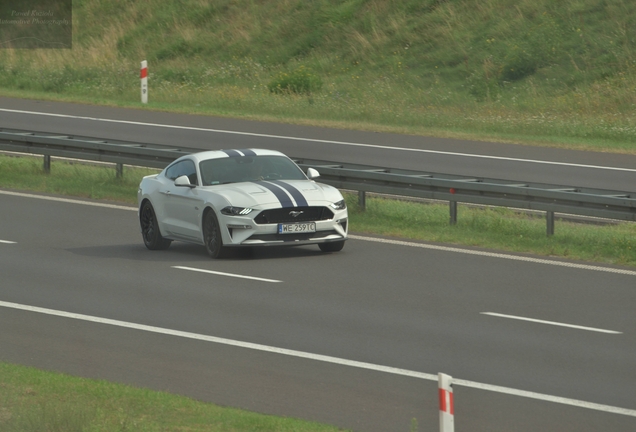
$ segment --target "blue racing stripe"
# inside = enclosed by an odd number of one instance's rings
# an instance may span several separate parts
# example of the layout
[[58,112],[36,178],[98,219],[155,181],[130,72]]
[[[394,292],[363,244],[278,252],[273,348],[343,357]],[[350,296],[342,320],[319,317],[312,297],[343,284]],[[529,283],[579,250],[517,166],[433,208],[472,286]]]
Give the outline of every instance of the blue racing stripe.
[[225,153],[230,157],[240,157],[241,155],[240,153],[235,150],[221,150]]
[[241,149],[239,150],[238,150],[246,156],[256,156],[256,153],[253,151],[249,149]]
[[278,186],[262,181],[257,182],[253,182],[264,187],[271,191],[277,198],[283,208],[294,207],[293,203],[287,194]]
[[303,207],[304,206],[309,206],[305,198],[302,193],[298,189],[291,185],[285,182],[279,180],[275,180],[271,182],[283,188],[288,191],[296,202],[297,206]]

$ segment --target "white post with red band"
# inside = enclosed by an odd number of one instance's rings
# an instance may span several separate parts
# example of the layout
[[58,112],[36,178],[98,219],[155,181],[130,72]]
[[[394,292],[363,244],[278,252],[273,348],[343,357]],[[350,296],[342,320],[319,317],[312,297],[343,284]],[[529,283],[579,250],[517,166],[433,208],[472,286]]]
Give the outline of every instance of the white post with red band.
[[442,373],[438,373],[438,380],[439,403],[440,421],[440,432],[454,432],[454,404],[453,400],[452,377]]
[[148,103],[148,75],[147,61],[145,60],[141,62],[141,71],[140,75],[141,81],[141,102],[145,104]]

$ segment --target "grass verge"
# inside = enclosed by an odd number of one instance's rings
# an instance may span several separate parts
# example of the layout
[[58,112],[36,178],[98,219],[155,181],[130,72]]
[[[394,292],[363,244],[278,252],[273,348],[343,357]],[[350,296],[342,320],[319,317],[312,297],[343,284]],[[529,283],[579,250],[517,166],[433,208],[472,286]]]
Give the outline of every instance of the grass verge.
[[585,0],[557,2],[548,0],[488,0],[477,3],[469,0],[377,0],[256,2],[247,0],[204,2],[198,0],[133,2],[124,0],[78,0],[73,2],[73,49],[19,49],[7,43],[0,52],[0,94],[41,99],[60,100],[141,108],[139,74],[140,60],[149,61],[149,109],[186,112],[335,127],[523,143],[636,154],[636,43],[631,34],[636,3],[626,0]]
[[[504,208],[477,208],[459,205],[458,224],[450,227],[448,206],[443,204],[428,204],[379,198],[368,198],[366,211],[359,208],[356,194],[345,194],[349,209],[351,232],[478,247],[514,252],[550,256],[609,264],[636,267],[636,224],[622,223],[601,226],[560,221],[556,220],[555,235],[547,237],[544,216],[531,216]],[[114,169],[59,161],[54,161],[49,175],[43,172],[41,159],[0,156],[0,187],[121,202],[136,206],[136,193],[139,182],[143,176],[158,171],[139,168],[126,168],[123,178],[117,178]]]
[[510,252],[530,254],[625,266],[636,267],[636,223],[618,223],[610,225],[596,225],[556,220],[554,236],[546,236],[546,221],[544,215],[531,215],[505,208],[458,206],[458,223],[454,226],[449,225],[449,209],[447,204],[426,204],[379,198],[367,198],[366,211],[361,211],[357,204],[357,195],[347,196],[351,230],[355,232],[440,243],[463,245]]
[[0,430],[11,432],[161,432],[165,431],[184,432],[238,431],[315,432],[340,431],[335,427],[296,419],[264,415],[237,409],[222,407],[163,392],[158,392],[105,381],[80,378],[7,363],[0,362]]

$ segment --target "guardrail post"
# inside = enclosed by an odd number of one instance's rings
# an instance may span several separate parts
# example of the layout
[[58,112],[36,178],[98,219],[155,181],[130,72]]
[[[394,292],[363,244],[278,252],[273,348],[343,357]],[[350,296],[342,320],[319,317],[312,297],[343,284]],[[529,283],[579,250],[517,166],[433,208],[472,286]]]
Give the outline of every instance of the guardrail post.
[[358,191],[358,203],[360,207],[360,209],[364,211],[366,208],[366,192],[361,190],[362,191]]
[[117,163],[116,166],[116,178],[123,178],[123,164],[121,163]]
[[48,174],[50,173],[51,163],[51,156],[49,155],[44,155],[43,166],[44,171],[47,175]]
[[547,234],[547,236],[551,236],[554,235],[554,212],[552,211],[547,211],[546,214]]
[[457,221],[457,202],[455,201],[449,201],[450,217],[450,225],[456,225]]
[[439,410],[440,426],[440,432],[454,432],[454,405],[452,383],[452,377],[443,373],[439,373],[438,376]]

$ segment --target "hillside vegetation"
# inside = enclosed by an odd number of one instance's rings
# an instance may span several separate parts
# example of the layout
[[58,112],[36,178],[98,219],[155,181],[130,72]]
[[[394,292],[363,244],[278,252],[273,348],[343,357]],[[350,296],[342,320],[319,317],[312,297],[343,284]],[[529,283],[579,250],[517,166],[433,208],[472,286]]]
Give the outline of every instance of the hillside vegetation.
[[303,0],[178,0],[73,0],[73,50],[0,49],[0,94],[139,106],[139,61],[149,60],[150,108],[354,128],[537,143],[636,153],[636,2],[627,0]]

